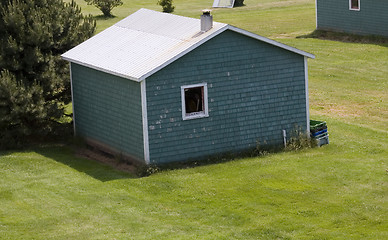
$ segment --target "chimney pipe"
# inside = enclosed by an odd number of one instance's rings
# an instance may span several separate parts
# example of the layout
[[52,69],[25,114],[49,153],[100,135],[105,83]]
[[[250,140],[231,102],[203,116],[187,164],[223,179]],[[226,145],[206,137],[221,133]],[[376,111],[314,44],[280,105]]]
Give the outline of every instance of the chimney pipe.
[[205,32],[211,29],[213,25],[213,16],[211,14],[211,10],[207,9],[202,10],[203,14],[201,16],[201,32]]

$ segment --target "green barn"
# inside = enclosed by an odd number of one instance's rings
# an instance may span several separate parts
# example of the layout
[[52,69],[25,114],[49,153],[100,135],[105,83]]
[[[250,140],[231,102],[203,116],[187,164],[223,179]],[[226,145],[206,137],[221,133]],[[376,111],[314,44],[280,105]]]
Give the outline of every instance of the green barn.
[[65,53],[61,56],[70,63],[75,134],[92,144],[131,160],[146,164],[159,164],[203,158],[207,156],[229,152],[240,152],[255,147],[258,140],[271,144],[283,144],[283,129],[288,133],[297,126],[309,131],[309,119],[307,58],[314,58],[314,55],[229,25],[213,21],[213,16],[206,10],[199,20],[145,9],[141,9],[126,18]]
[[388,0],[316,0],[316,25],[318,30],[325,30],[363,35],[376,35],[388,37],[388,15],[387,11],[388,7]]

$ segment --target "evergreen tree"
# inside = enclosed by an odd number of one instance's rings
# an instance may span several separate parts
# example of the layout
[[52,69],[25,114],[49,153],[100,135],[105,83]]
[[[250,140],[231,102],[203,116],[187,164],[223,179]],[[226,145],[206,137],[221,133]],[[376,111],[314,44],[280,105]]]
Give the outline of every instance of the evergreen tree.
[[95,22],[91,16],[84,17],[75,2],[65,3],[61,0],[2,0],[0,4],[0,126],[0,139],[13,137],[22,141],[23,137],[34,133],[45,134],[49,133],[53,126],[64,113],[63,106],[71,101],[68,63],[61,59],[60,55],[93,35],[95,28]]
[[39,84],[35,83],[27,87],[21,82],[17,82],[16,77],[6,70],[0,73],[0,144],[0,148],[15,147],[23,143],[25,137],[37,132],[48,131],[45,128],[49,127],[49,125],[41,126],[38,129],[39,122],[44,122],[47,117],[47,112],[44,108],[44,100],[42,96],[43,89]]

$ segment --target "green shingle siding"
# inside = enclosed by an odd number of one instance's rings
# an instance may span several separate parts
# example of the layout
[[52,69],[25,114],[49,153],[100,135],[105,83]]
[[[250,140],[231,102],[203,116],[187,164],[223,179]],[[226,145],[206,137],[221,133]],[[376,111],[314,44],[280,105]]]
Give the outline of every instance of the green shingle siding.
[[317,29],[329,30],[352,33],[364,35],[379,35],[388,37],[388,0],[360,0],[360,11],[349,10],[349,0],[317,0]]
[[[147,79],[147,107],[150,156],[151,162],[163,163],[177,161],[225,152],[242,150],[256,146],[257,140],[271,144],[282,144],[282,128],[290,131],[297,125],[306,129],[306,111],[304,57],[272,45],[264,43],[231,31],[226,31],[202,45],[153,75]],[[206,82],[208,87],[209,117],[205,118],[182,121],[180,86],[200,83]]]
[[79,65],[72,63],[73,96],[73,100],[76,128],[77,135],[89,138],[96,141],[106,144],[112,147],[116,150],[139,160],[144,159],[142,119],[142,112],[140,92],[140,84],[136,82],[125,79]]

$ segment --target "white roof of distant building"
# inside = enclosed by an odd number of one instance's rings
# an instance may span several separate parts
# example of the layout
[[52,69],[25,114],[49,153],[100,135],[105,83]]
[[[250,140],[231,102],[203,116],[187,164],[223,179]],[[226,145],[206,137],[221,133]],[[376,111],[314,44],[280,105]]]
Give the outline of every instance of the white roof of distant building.
[[233,8],[234,6],[234,4],[235,0],[214,0],[213,5],[212,7],[215,8],[219,7],[224,8]]
[[212,38],[229,29],[265,42],[311,58],[316,58],[311,54],[269,39],[223,23],[213,22],[213,28],[206,32],[200,32],[200,19],[191,18],[145,9],[141,9],[68,51],[62,55],[63,59],[85,66],[115,75],[136,81],[141,81]]

